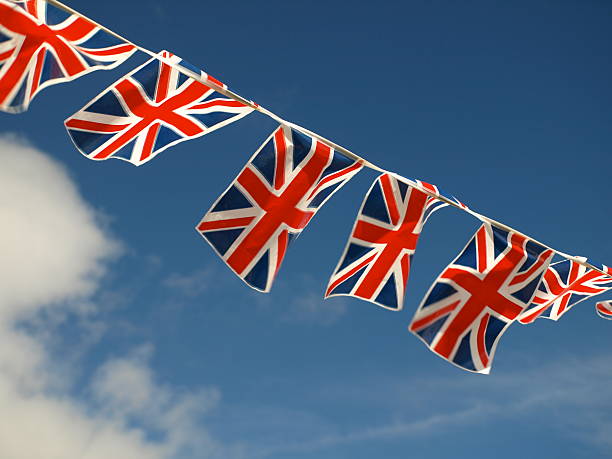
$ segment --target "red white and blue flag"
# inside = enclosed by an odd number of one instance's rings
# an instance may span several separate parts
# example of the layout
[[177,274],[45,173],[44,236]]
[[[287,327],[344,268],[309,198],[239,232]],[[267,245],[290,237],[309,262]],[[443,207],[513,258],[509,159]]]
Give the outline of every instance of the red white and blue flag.
[[198,225],[197,229],[234,273],[254,289],[265,292],[269,291],[291,240],[301,232],[324,202],[362,168],[362,164],[341,154],[314,138],[282,124],[258,150],[228,188],[217,200]]
[[519,234],[508,232],[484,223],[455,260],[445,269],[432,286],[416,312],[409,327],[410,331],[420,338],[433,352],[462,369],[480,373],[489,373],[498,342],[504,332],[530,304],[541,279],[553,256],[553,252]]
[[[343,254],[328,284],[326,297],[345,295],[359,298],[392,310],[401,310],[403,306],[404,296],[412,259],[422,229],[429,216],[434,212],[447,204],[409,185],[396,176],[386,173],[377,178],[365,197]],[[433,185],[416,180],[421,187],[439,195],[439,190]]]
[[612,300],[607,300],[609,301],[598,302],[596,305],[596,311],[598,315],[602,318],[609,320],[612,320]]
[[178,68],[183,67],[200,75],[216,86],[225,87],[222,83],[205,74],[179,58],[166,51],[161,51],[160,56],[172,66],[156,58],[151,59],[108,88],[82,109],[65,121],[65,125],[72,140],[81,153],[93,160],[104,160],[110,158],[122,159],[138,166],[150,160],[167,148],[178,143],[199,137],[229,124],[251,113],[253,109],[218,92],[208,86],[185,75]]
[[104,31],[88,20],[75,14],[70,14],[42,0],[29,0],[19,2],[0,0],[0,110],[13,113],[25,111],[36,94],[42,89],[51,85],[71,80],[98,69],[109,69],[118,65],[128,58],[135,50],[134,46],[127,44]]
[[538,318],[557,320],[577,304],[591,297],[612,289],[612,269],[605,266],[601,268],[610,275],[604,274],[574,261],[567,259],[549,266],[545,273],[531,305],[519,318],[519,322],[526,324],[534,322]]

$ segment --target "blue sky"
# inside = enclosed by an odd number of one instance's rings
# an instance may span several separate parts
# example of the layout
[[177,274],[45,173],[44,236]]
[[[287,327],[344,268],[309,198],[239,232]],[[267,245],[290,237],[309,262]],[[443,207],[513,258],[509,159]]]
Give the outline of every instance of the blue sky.
[[[557,323],[542,320],[531,326],[513,325],[501,340],[490,376],[464,373],[431,353],[406,330],[413,311],[435,277],[453,259],[479,225],[472,217],[449,208],[434,214],[418,243],[403,312],[391,312],[348,297],[322,300],[326,282],[340,256],[362,198],[377,173],[362,171],[328,202],[292,246],[270,295],[251,291],[221,263],[193,227],[276,125],[257,113],[202,138],[176,145],[139,169],[121,161],[91,162],[73,148],[61,122],[116,79],[147,58],[138,54],[115,70],[99,72],[40,92],[24,115],[0,114],[0,175],[1,250],[5,264],[0,270],[0,404],[6,414],[0,422],[0,456],[15,459],[126,457],[137,458],[300,459],[385,458],[514,457],[605,458],[612,454],[610,324],[593,314],[594,300],[583,303]],[[70,5],[151,50],[168,49],[225,82],[235,91],[397,173],[435,183],[479,211],[567,253],[611,264],[609,184],[612,148],[612,60],[612,4],[604,1],[517,1],[299,2],[82,1]]]

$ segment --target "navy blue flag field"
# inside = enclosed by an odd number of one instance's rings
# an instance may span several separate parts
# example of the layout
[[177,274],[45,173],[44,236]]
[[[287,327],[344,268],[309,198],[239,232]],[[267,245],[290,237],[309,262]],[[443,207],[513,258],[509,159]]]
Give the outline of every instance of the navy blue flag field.
[[202,136],[227,125],[251,113],[253,109],[218,92],[212,88],[181,73],[180,67],[186,68],[202,77],[216,86],[225,87],[222,83],[168,52],[163,50],[159,55],[173,66],[157,58],[153,58],[118,81],[65,121],[65,125],[74,144],[82,154],[93,160],[104,160],[110,158],[122,159],[138,166],[147,162],[172,145]]
[[539,318],[545,318],[557,320],[577,304],[594,296],[612,289],[612,269],[604,265],[600,265],[603,270],[611,275],[607,275],[587,267],[575,261],[566,259],[560,262],[552,264],[545,273],[530,307],[520,315],[519,322],[525,324],[532,323]]
[[499,339],[505,331],[531,303],[543,275],[555,253],[519,234],[506,231],[484,223],[454,261],[442,272],[425,297],[414,316],[409,329],[427,345],[432,351],[451,363],[465,370],[481,373],[489,373]]
[[[366,195],[359,212],[343,254],[329,282],[326,292],[326,297],[345,295],[362,299],[392,310],[401,310],[402,308],[413,255],[422,229],[429,216],[435,211],[448,204],[412,187],[394,175],[386,173],[377,178]],[[439,195],[438,188],[425,182],[417,181],[420,186]]]
[[330,197],[362,168],[362,164],[339,153],[320,141],[297,131],[286,125],[281,125],[263,144],[227,189],[217,200],[198,225],[197,229],[232,271],[252,288],[265,292],[270,290],[290,242],[305,228],[317,211]]
[[135,47],[119,40],[101,29],[90,21],[78,15],[68,13],[42,0],[30,0],[19,2],[0,0],[0,110],[12,113],[25,111],[36,94],[45,87],[59,83],[69,81],[98,69],[110,69],[122,63],[135,51]]

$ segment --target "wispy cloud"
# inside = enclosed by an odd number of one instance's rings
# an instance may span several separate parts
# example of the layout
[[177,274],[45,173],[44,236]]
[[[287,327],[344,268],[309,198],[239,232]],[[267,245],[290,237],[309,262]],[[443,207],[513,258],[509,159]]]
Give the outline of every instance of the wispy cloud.
[[345,433],[327,434],[301,442],[273,444],[254,449],[254,457],[263,458],[275,455],[284,455],[292,453],[317,451],[323,449],[356,443],[361,443],[373,440],[385,440],[400,437],[409,437],[426,434],[436,429],[445,429],[457,425],[463,425],[481,420],[495,413],[492,408],[481,405],[477,405],[466,409],[448,413],[440,413],[409,422],[395,422]]
[[307,275],[300,275],[290,279],[276,280],[272,293],[265,295],[256,296],[257,303],[261,309],[275,314],[279,321],[289,323],[328,326],[338,321],[347,311],[347,301],[342,298],[335,298],[331,300],[325,301],[320,286],[313,278]]
[[101,366],[93,377],[91,389],[99,410],[124,428],[134,424],[146,427],[147,431],[156,433],[164,439],[163,448],[168,456],[178,456],[193,457],[204,452],[212,453],[217,447],[215,442],[201,425],[201,418],[218,404],[221,392],[214,388],[206,388],[195,391],[177,391],[175,388],[158,383],[148,363],[153,348],[145,345],[125,356],[110,359]]
[[[612,427],[612,396],[607,395],[612,377],[612,357],[601,355],[552,363],[542,367],[518,370],[504,376],[481,377],[469,375],[465,378],[415,378],[399,381],[380,375],[369,375],[359,381],[326,383],[315,389],[317,404],[329,400],[338,409],[366,411],[371,410],[378,422],[367,425],[356,426],[346,420],[335,423],[324,417],[312,422],[313,413],[294,414],[291,419],[299,424],[299,419],[307,419],[302,425],[293,425],[273,440],[253,443],[250,448],[255,458],[286,457],[295,454],[331,450],[339,447],[395,440],[409,440],[413,442],[444,440],[446,433],[463,429],[470,430],[489,427],[494,422],[511,422],[524,423],[526,418],[536,425],[545,425],[550,436],[558,435],[603,451],[611,451],[612,445],[609,434]],[[282,409],[275,415],[272,410],[267,414],[272,427],[278,424],[270,420],[276,417],[287,419],[287,415]],[[292,434],[296,430],[300,431],[299,438]]]
[[324,301],[321,294],[303,291],[295,295],[283,311],[280,317],[282,321],[326,325],[330,325],[335,322],[346,313],[347,307],[345,299],[337,299],[330,301]]
[[[272,292],[267,294],[255,293],[245,285],[238,284],[238,294],[242,293],[247,300],[256,304],[261,311],[275,315],[277,321],[288,323],[329,326],[340,319],[347,311],[347,301],[342,298],[335,298],[325,302],[319,286],[310,276],[303,275],[293,279],[277,281],[274,286]],[[173,294],[168,304],[173,308],[185,300],[191,300],[213,292],[217,293],[226,289],[235,289],[237,284],[230,276],[235,276],[229,270],[217,268],[213,264],[190,272],[172,273],[163,279],[160,284]],[[212,260],[220,265],[220,261]]]
[[163,285],[180,294],[189,297],[196,297],[202,294],[207,290],[213,288],[214,277],[215,271],[211,268],[206,268],[202,269],[199,269],[193,272],[184,274],[173,273],[163,280]]

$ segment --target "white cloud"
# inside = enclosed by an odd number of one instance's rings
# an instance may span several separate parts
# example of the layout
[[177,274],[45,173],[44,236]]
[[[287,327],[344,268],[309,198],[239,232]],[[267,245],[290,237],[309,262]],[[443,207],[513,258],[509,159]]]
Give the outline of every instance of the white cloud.
[[220,393],[215,389],[204,389],[196,392],[188,391],[180,392],[173,388],[159,384],[147,363],[150,352],[150,348],[141,348],[127,357],[111,359],[100,368],[95,376],[92,388],[93,394],[101,409],[112,419],[116,419],[120,422],[133,422],[146,427],[148,431],[162,436],[165,441],[165,448],[174,455],[180,452],[187,457],[193,457],[196,451],[201,455],[204,451],[212,452],[217,446],[204,429],[197,428],[201,417],[216,406],[220,398]]
[[45,336],[19,325],[37,318],[36,330],[45,319],[50,326],[63,318],[66,311],[86,305],[89,315],[97,310],[88,298],[97,288],[108,261],[118,253],[118,245],[105,231],[91,207],[84,201],[64,168],[51,158],[14,137],[0,136],[0,219],[0,408],[0,457],[10,459],[106,459],[110,457],[137,459],[175,458],[184,453],[189,457],[212,457],[217,451],[213,442],[199,425],[199,418],[217,402],[219,395],[215,390],[203,390],[196,393],[183,393],[172,387],[158,383],[143,352],[108,361],[98,369],[90,391],[91,400],[80,400],[71,395],[74,383],[73,374],[62,359],[52,356],[46,348]]
[[0,182],[2,189],[0,196],[0,213],[2,220],[0,232],[0,253],[2,257],[0,268],[0,320],[14,320],[17,316],[31,313],[43,305],[91,293],[103,271],[103,261],[116,252],[117,246],[99,227],[94,213],[79,195],[75,186],[64,169],[49,157],[15,138],[3,136],[0,141]]
[[49,395],[39,391],[31,392],[21,392],[13,381],[3,375],[0,379],[0,404],[4,413],[0,420],[0,456],[13,459],[77,459],[92,459],[114,457],[127,457],[137,459],[154,459],[163,457],[161,450],[154,445],[148,445],[141,432],[134,429],[128,431],[118,423],[88,415],[79,404],[61,397]]

